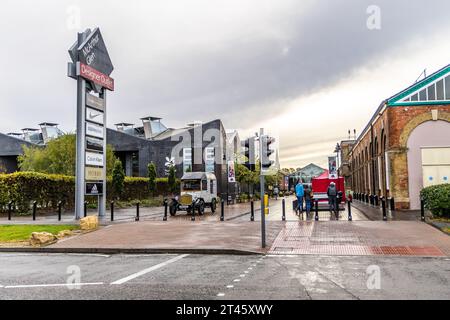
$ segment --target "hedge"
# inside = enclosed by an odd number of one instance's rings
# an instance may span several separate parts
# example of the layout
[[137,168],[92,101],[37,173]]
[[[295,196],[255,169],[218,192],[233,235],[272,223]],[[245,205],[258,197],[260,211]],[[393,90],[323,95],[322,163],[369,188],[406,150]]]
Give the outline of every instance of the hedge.
[[[22,213],[29,212],[32,201],[37,201],[39,208],[44,209],[52,210],[56,209],[58,201],[63,201],[65,210],[69,210],[74,208],[75,194],[75,177],[71,176],[38,173],[34,172],[17,172],[10,174],[0,174],[0,211],[5,212],[9,201],[13,201],[17,210]],[[119,199],[127,201],[146,199],[150,197],[150,193],[148,189],[148,178],[125,177],[124,190]],[[168,183],[167,178],[158,178],[156,181],[156,195],[168,195]],[[112,185],[112,181],[109,176],[107,179],[107,201],[112,200]],[[97,201],[95,197],[86,196],[86,201],[93,203]]]
[[450,184],[443,184],[441,185],[431,186],[423,189],[421,192],[421,196],[424,201],[425,207],[431,211],[434,216],[441,217],[445,216],[450,217]]

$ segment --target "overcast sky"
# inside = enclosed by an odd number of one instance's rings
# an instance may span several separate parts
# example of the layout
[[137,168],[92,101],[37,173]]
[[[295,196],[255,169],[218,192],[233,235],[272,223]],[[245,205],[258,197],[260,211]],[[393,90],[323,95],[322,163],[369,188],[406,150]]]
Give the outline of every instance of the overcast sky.
[[[66,76],[67,63],[70,59],[67,50],[76,39],[76,32],[99,26],[115,68],[111,76],[115,79],[116,91],[108,94],[108,126],[121,121],[140,124],[139,118],[146,116],[160,116],[168,127],[177,127],[196,120],[207,121],[220,118],[227,129],[239,129],[242,137],[263,127],[279,138],[282,167],[300,167],[313,162],[324,166],[337,141],[346,138],[348,129],[361,131],[382,100],[411,85],[426,67],[430,73],[450,63],[450,18],[450,0],[318,0],[314,1],[214,0],[79,1],[3,0],[0,15],[0,132],[18,131],[24,127],[36,127],[39,122],[57,122],[64,131],[75,131],[76,82]],[[381,30],[369,30],[367,7],[374,4],[381,9]]]

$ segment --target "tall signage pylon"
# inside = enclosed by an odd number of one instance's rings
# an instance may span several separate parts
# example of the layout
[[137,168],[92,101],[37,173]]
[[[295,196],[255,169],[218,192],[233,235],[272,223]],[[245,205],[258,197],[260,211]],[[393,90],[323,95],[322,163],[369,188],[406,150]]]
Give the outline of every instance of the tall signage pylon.
[[77,80],[76,160],[75,219],[80,219],[84,214],[85,196],[98,196],[98,213],[101,217],[105,215],[106,201],[106,90],[114,91],[114,81],[110,76],[114,68],[111,61],[99,28],[92,30],[88,29],[82,33],[78,33],[77,40],[68,51],[72,61],[68,63],[68,76]]

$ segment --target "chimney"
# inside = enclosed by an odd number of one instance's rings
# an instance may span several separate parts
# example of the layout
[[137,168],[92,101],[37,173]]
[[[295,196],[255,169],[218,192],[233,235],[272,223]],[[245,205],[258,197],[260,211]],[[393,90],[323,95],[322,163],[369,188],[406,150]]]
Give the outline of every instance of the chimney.
[[49,123],[45,122],[39,124],[40,128],[41,128],[42,136],[44,144],[46,144],[51,140],[58,137],[59,135],[59,131],[57,127],[59,125],[55,123]]
[[31,142],[31,136],[40,130],[33,128],[24,128],[22,129],[21,129],[23,133],[23,139],[26,141]]
[[145,117],[141,119],[143,123],[144,133],[145,138],[147,139],[151,139],[158,134],[168,129],[161,123],[161,118],[148,116],[150,117]]

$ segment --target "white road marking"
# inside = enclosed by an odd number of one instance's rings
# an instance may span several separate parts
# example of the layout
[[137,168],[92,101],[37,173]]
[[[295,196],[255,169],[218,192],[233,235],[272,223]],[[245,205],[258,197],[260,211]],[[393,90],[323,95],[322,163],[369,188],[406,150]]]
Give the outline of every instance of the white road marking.
[[66,284],[68,283],[60,284],[43,284],[27,285],[23,285],[7,286],[3,287],[6,289],[15,288],[28,288],[47,287],[65,287],[80,286],[99,285],[103,285],[103,282],[95,282],[93,283],[74,283]]
[[118,280],[111,283],[112,285],[121,284],[122,284],[136,278],[163,267],[167,265],[177,261],[189,255],[190,254],[186,254],[177,256],[176,257],[164,262],[151,267],[140,271],[124,278]]
[[230,288],[234,288],[234,285],[227,285],[227,288],[232,289]]
[[253,270],[253,268],[251,267],[249,267],[248,270]]
[[245,274],[248,274],[250,272],[248,271],[244,271]]
[[236,279],[232,281],[236,282],[240,282],[242,280],[238,279]]
[[217,295],[218,297],[222,297],[226,295],[223,293],[218,293]]
[[241,274],[240,276],[241,278],[245,277],[245,274]]
[[76,253],[69,253],[66,255],[73,256],[83,256],[100,257],[105,257],[109,258],[110,256],[111,255],[101,254],[92,254]]

